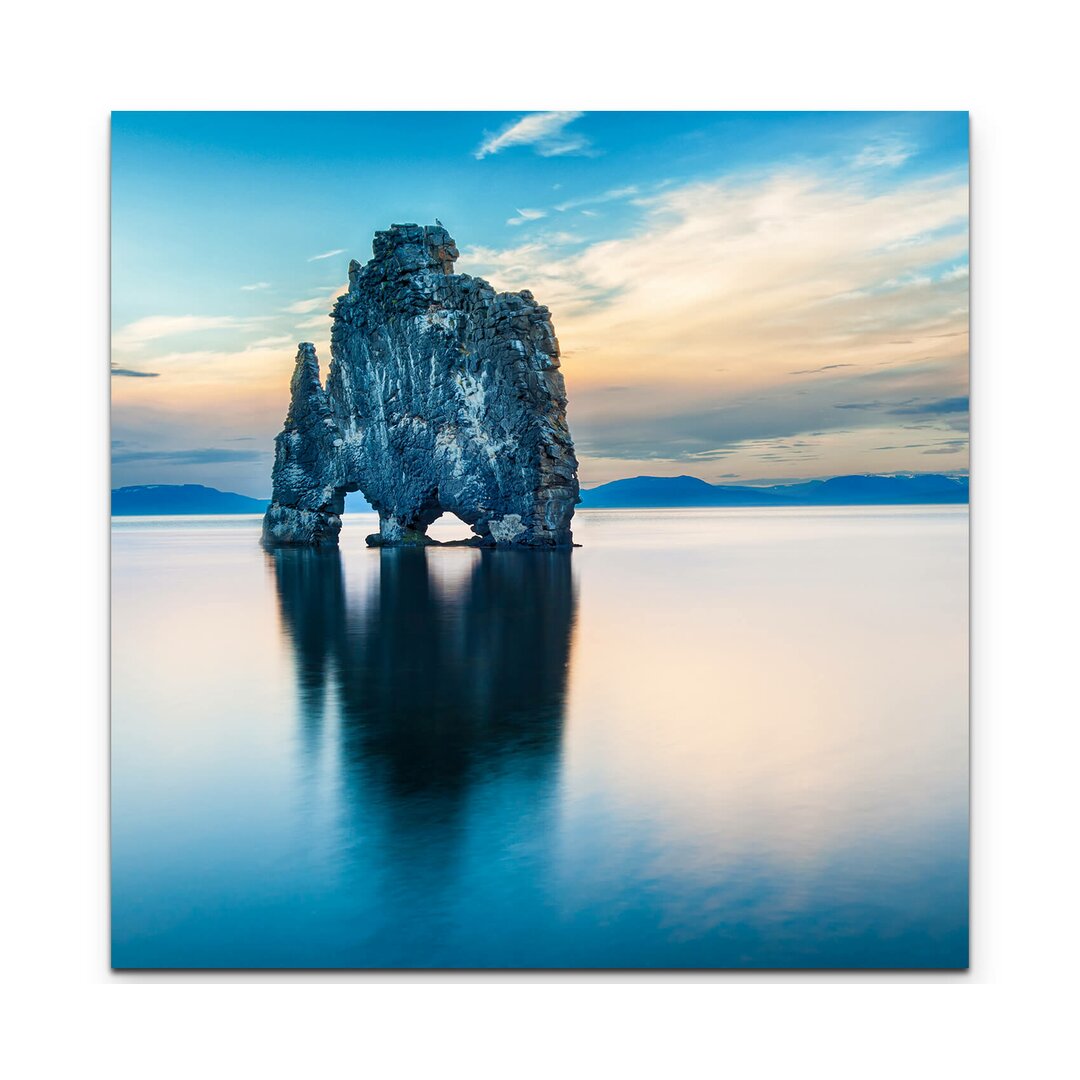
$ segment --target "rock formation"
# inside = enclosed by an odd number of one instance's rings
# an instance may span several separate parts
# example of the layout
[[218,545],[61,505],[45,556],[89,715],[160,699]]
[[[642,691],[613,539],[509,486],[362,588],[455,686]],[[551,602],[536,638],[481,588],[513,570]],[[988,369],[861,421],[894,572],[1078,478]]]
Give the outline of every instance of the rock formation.
[[572,544],[570,521],[579,497],[576,460],[565,416],[566,395],[559,367],[559,348],[547,308],[537,303],[530,292],[498,293],[484,280],[452,272],[458,248],[443,226],[396,225],[375,235],[372,258],[366,265],[350,262],[349,289],[334,306],[330,369],[324,390],[313,344],[299,345],[285,427],[276,440],[272,501],[264,519],[263,538],[268,545],[336,545],[346,492],[360,490],[380,516],[380,532],[367,538],[371,545],[427,544],[426,528],[446,510],[473,527],[472,543],[489,546],[566,546]]

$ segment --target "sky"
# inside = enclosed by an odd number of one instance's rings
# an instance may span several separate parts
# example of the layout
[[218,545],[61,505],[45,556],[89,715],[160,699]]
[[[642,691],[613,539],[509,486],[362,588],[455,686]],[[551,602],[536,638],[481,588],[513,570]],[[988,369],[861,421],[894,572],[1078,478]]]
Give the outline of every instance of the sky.
[[851,473],[966,472],[968,464],[968,124],[966,113],[579,113],[114,113],[112,127],[112,484],[196,483],[268,498],[274,436],[283,424],[297,342],[315,342],[324,374],[329,364],[329,310],[346,285],[348,261],[370,259],[373,232],[399,222],[444,223],[462,250],[456,268],[506,290],[530,289],[552,311],[569,397],[568,416],[584,487],[634,475],[695,475],[713,483],[776,482]]

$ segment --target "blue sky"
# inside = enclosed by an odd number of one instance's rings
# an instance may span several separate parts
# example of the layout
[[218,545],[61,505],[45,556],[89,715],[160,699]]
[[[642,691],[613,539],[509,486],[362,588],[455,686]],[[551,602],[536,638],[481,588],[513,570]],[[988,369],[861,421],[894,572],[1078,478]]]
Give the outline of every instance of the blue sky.
[[117,113],[113,119],[112,263],[114,484],[199,482],[255,495],[268,494],[271,442],[285,414],[295,342],[313,340],[328,364],[329,308],[345,281],[348,260],[369,258],[372,233],[395,221],[444,222],[463,251],[457,270],[483,276],[501,288],[529,288],[550,307],[563,350],[572,425],[586,485],[628,475],[692,473],[713,481],[771,479],[853,472],[964,470],[967,464],[967,116],[962,113],[562,113]]

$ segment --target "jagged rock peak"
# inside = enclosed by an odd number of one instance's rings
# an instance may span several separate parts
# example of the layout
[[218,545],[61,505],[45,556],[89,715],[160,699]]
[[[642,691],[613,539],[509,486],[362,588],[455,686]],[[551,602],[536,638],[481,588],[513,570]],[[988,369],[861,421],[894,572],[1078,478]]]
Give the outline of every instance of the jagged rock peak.
[[373,254],[375,262],[396,259],[403,264],[441,268],[444,274],[453,273],[453,266],[459,255],[455,242],[446,229],[440,225],[420,226],[413,224],[394,224],[388,230],[376,232],[373,242]]
[[356,294],[362,287],[362,282],[387,281],[430,270],[447,276],[453,274],[455,262],[460,254],[453,239],[443,226],[419,226],[415,224],[395,224],[388,230],[376,232],[373,244],[373,259],[365,265],[351,259],[349,266],[349,294]]
[[361,490],[380,516],[380,533],[368,539],[373,544],[429,543],[425,529],[445,510],[473,526],[474,543],[497,546],[561,546],[571,544],[570,520],[579,497],[575,455],[565,416],[566,396],[550,314],[529,292],[498,293],[485,281],[452,272],[459,250],[444,226],[404,224],[376,233],[369,263],[349,263],[350,291],[338,299],[333,312],[332,362],[324,391],[313,346],[303,342],[298,349],[289,415],[276,443],[273,499],[263,531],[266,543],[336,544],[345,492]]
[[292,430],[304,423],[311,410],[317,410],[322,415],[330,415],[329,407],[320,380],[319,363],[314,343],[302,342],[298,346],[291,386],[290,408],[285,421],[285,430]]

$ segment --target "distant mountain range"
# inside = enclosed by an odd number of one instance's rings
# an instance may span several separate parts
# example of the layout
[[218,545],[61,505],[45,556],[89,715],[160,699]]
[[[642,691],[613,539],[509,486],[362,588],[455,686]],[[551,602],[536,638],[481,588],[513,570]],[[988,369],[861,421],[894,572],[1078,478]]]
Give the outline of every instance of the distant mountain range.
[[936,474],[916,475],[852,475],[785,485],[763,486],[713,485],[692,476],[664,477],[643,476],[614,481],[582,492],[582,508],[658,508],[743,506],[750,507],[779,506],[963,504],[968,502],[968,478]]
[[[734,485],[714,485],[694,477],[636,477],[614,481],[582,492],[582,508],[643,508],[941,504],[964,504],[968,502],[968,478],[936,474],[915,475],[852,475],[792,484],[757,487]],[[180,485],[148,485],[121,487],[112,491],[112,516],[200,515],[205,514],[263,514],[269,502],[196,484]],[[358,494],[347,497],[346,512],[363,512],[371,509]]]
[[[159,516],[176,515],[263,514],[269,504],[269,500],[261,500],[200,485],[161,485],[128,486],[112,490],[111,516]],[[346,512],[370,512],[371,508],[357,492],[346,496]]]
[[211,514],[263,514],[269,502],[200,485],[187,484],[183,485],[149,485],[121,487],[112,491],[112,516],[202,515]]

